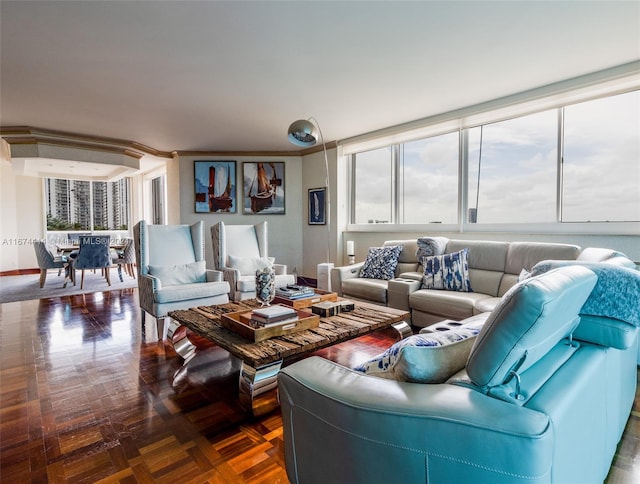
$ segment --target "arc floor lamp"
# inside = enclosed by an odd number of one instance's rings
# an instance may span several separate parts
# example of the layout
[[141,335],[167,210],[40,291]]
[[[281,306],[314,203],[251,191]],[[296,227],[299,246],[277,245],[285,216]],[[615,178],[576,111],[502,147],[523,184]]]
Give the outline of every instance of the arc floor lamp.
[[327,233],[326,232],[327,244],[326,263],[318,265],[318,287],[321,289],[331,290],[329,273],[333,264],[330,263],[330,189],[328,159],[326,146],[322,132],[319,123],[313,116],[305,120],[303,119],[292,122],[288,129],[288,139],[292,144],[302,147],[310,147],[316,144],[319,139],[322,144],[325,164],[325,182],[326,190],[325,199],[326,203],[325,218]]

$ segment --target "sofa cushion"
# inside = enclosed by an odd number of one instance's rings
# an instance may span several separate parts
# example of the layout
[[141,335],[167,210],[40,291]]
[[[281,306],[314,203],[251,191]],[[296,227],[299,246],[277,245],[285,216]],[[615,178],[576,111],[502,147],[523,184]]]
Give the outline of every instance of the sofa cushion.
[[387,280],[392,279],[395,275],[395,271],[400,253],[403,250],[401,245],[394,246],[370,247],[365,261],[360,274],[362,278]]
[[232,255],[228,255],[228,267],[239,270],[239,271],[242,276],[246,276],[250,275],[255,276],[255,272],[258,270],[262,270],[266,268],[271,268],[273,264],[273,259],[265,257],[241,257]]
[[387,294],[388,280],[374,279],[354,278],[343,281],[342,286],[342,292],[344,296],[379,303],[386,306],[387,302]]
[[184,284],[168,286],[164,286],[159,290],[154,293],[155,302],[163,304],[175,302],[184,302],[185,300],[206,298],[221,295],[228,293],[229,289],[228,283],[220,282],[206,282],[204,283]]
[[383,353],[356,367],[355,370],[379,377],[417,383],[441,383],[464,367],[474,340],[488,316],[486,314],[477,316],[466,321],[457,328],[444,331],[413,335],[396,343]]
[[503,384],[510,379],[512,371],[522,372],[534,364],[561,340],[573,332],[579,322],[578,312],[586,300],[595,285],[597,278],[593,272],[583,267],[574,266],[561,268],[522,281],[509,290],[495,309],[491,312],[474,345],[467,364],[467,372],[471,380],[482,389]]
[[206,261],[198,261],[190,263],[174,265],[150,265],[148,268],[148,273],[153,276],[158,278],[161,282],[163,286],[167,286],[183,284],[200,283],[206,282]]
[[414,292],[409,295],[409,305],[413,311],[417,311],[437,315],[445,319],[462,320],[479,312],[475,308],[482,300],[491,298],[489,295],[472,292],[445,291],[426,289],[421,289]]
[[424,257],[420,260],[424,268],[424,275],[422,283],[422,288],[429,289],[450,290],[464,292],[472,292],[469,277],[469,272],[467,259],[468,249],[464,249],[454,253]]
[[498,292],[504,271],[506,257],[509,245],[509,242],[470,240],[452,240],[448,242],[446,252],[455,252],[467,248],[468,252],[469,277],[472,289],[476,292],[493,296],[501,296]]
[[580,322],[574,333],[574,339],[608,347],[624,350],[634,344],[636,336],[639,332],[638,328],[624,321],[608,317],[589,315],[580,315]]

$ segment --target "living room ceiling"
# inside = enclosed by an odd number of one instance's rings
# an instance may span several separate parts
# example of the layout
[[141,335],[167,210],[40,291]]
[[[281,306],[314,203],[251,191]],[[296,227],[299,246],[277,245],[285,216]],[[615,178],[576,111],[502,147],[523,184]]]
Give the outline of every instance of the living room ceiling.
[[193,1],[1,1],[0,6],[0,126],[26,126],[135,141],[162,151],[298,151],[286,139],[287,126],[294,120],[313,116],[319,121],[326,141],[336,141],[532,89],[640,59],[640,3],[635,1],[511,1],[338,2],[312,1]]

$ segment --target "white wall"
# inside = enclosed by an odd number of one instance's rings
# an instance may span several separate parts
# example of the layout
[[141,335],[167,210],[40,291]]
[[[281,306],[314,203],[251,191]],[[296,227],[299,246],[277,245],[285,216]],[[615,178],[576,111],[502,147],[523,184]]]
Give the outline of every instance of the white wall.
[[34,240],[44,239],[43,198],[42,179],[33,177],[14,175],[10,161],[3,159],[0,163],[0,272],[11,271],[21,269],[38,267],[33,244]]
[[[289,273],[296,271],[300,274],[303,263],[301,222],[306,209],[306,202],[302,204],[302,161],[300,156],[260,156],[210,155],[203,154],[196,156],[183,156],[179,158],[179,196],[180,224],[191,224],[203,219],[205,226],[205,249],[208,268],[213,268],[213,252],[210,234],[210,227],[219,221],[232,225],[254,224],[264,221],[268,221],[268,247],[269,255],[275,258],[277,263],[285,264]],[[223,214],[195,213],[194,172],[194,164],[196,160],[210,161],[221,160],[236,160],[236,168],[237,200],[240,205],[242,198],[242,162],[285,162],[284,184],[285,188],[285,215],[243,215],[241,205],[235,213]],[[170,191],[169,198],[170,207],[176,199]]]
[[[316,278],[317,266],[320,263],[334,261],[339,253],[338,246],[338,225],[337,210],[338,204],[336,176],[336,149],[328,149],[327,154],[329,169],[329,204],[328,219],[329,225],[308,225],[308,189],[324,187],[326,183],[324,152],[320,151],[302,157],[303,170],[302,185],[302,242],[304,257],[301,275],[311,278]],[[328,248],[331,255],[327,261],[327,253]]]

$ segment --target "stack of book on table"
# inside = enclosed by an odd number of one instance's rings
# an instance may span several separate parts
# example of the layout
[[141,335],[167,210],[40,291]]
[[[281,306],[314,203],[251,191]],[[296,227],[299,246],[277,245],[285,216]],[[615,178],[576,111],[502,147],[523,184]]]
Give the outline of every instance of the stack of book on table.
[[222,326],[237,333],[253,342],[260,342],[267,339],[317,327],[320,323],[320,317],[309,311],[305,311],[289,306],[276,304],[271,306],[222,314],[220,320]]
[[315,296],[315,291],[312,287],[297,285],[288,285],[280,288],[276,288],[276,296],[283,298],[294,300],[306,298]]
[[297,321],[299,318],[298,313],[294,308],[280,305],[276,305],[252,310],[250,314],[249,312],[250,321],[256,325],[263,327],[277,325],[281,325]]

